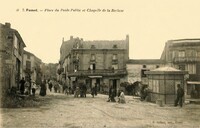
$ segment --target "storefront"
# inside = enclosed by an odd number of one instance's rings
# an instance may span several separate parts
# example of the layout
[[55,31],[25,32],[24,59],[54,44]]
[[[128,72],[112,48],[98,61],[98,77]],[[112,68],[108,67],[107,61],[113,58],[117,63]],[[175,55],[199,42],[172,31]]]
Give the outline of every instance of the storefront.
[[200,99],[200,81],[187,81],[187,93],[186,91],[187,98],[189,98]]

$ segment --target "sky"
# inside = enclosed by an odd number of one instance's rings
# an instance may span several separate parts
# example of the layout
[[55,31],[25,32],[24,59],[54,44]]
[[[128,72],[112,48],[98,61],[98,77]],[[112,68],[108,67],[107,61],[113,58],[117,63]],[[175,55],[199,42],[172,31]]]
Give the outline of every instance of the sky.
[[[5,22],[11,23],[11,27],[18,30],[26,45],[25,49],[38,57],[45,63],[56,63],[59,61],[60,53],[60,47],[64,37],[64,41],[69,40],[70,36],[82,38],[85,40],[124,40],[128,34],[129,36],[129,46],[130,52],[129,59],[159,59],[162,53],[165,44],[168,40],[192,38],[200,38],[200,7],[199,9],[200,1],[198,0],[123,0],[83,0],[56,0],[20,0],[15,3],[11,0],[1,0],[0,9],[0,23],[5,24]],[[114,8],[115,12],[108,12]],[[90,12],[91,9],[97,12]],[[37,12],[29,10],[34,10],[37,9]]]

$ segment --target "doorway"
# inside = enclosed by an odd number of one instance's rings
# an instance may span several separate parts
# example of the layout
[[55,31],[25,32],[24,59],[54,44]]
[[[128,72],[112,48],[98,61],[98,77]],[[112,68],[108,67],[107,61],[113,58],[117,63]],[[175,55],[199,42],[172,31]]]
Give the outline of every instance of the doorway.
[[115,96],[117,96],[117,79],[113,79],[113,88],[115,91]]

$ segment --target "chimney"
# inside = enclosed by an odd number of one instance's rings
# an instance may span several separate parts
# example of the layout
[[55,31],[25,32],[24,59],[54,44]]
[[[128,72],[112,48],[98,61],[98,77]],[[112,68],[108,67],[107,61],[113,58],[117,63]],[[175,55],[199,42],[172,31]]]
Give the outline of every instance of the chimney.
[[73,40],[73,36],[70,36],[70,40]]
[[5,25],[7,28],[11,28],[11,24],[7,22],[6,21]]
[[129,35],[126,35],[126,40],[130,41],[129,40]]

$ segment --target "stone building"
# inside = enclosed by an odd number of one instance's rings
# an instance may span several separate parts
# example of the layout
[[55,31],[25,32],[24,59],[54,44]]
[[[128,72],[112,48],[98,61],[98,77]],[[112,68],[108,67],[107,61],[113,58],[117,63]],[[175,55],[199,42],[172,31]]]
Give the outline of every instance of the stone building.
[[23,59],[23,55],[24,47],[26,47],[26,46],[21,36],[17,30],[11,28],[11,24],[9,23],[5,23],[5,26],[4,24],[0,24],[0,88],[1,86],[0,90],[3,91],[1,94],[3,93],[12,87],[19,87],[19,81],[22,76],[23,68],[23,62],[22,64]]
[[161,56],[161,59],[164,60],[167,65],[174,67],[181,70],[188,71],[189,75],[186,77],[184,78],[187,80],[186,87],[186,97],[191,96],[189,95],[193,92],[197,93],[195,95],[196,98],[200,98],[200,39],[180,39],[178,40],[168,40],[170,41],[166,42],[165,47]]
[[146,85],[148,84],[148,80],[146,74],[143,73],[146,71],[152,70],[157,68],[165,66],[164,65],[164,61],[159,59],[129,59],[126,65],[127,71],[128,73],[127,78],[127,82],[132,83],[137,82],[141,82],[141,84]]
[[109,86],[113,86],[116,90],[118,89],[121,82],[125,81],[125,76],[127,75],[126,66],[126,62],[128,61],[129,57],[129,36],[127,35],[125,40],[118,40],[110,41],[106,40],[90,41],[83,41],[83,39],[76,38],[70,37],[70,40],[66,41],[63,41],[60,50],[60,68],[58,69],[58,73],[61,77],[63,82],[64,81],[65,81],[71,86],[78,83],[83,82],[89,87],[93,87],[96,83],[99,91],[102,91],[104,85],[108,88]]
[[41,66],[42,62],[41,59],[40,59],[34,55],[34,54],[24,50],[23,59],[23,77],[27,80],[31,80],[33,83],[33,81],[37,83],[38,85],[41,81],[42,75],[43,74],[41,70]]

